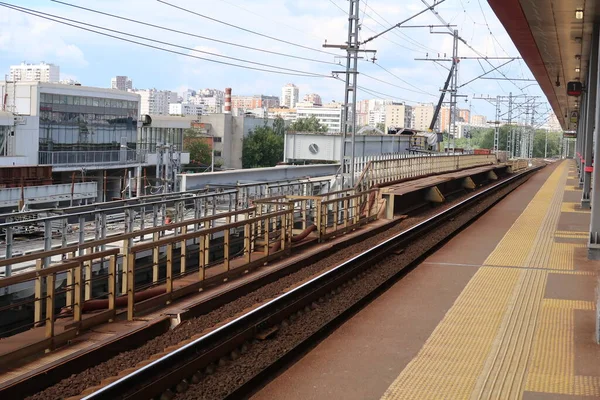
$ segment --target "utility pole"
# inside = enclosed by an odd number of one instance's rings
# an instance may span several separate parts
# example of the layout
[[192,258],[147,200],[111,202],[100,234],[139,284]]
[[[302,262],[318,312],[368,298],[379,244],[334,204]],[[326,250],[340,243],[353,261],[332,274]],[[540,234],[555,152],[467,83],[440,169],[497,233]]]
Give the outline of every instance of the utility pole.
[[500,96],[497,96],[496,101],[496,118],[495,122],[494,141],[494,146],[493,150],[494,154],[498,155],[499,146],[500,116],[500,107],[501,103],[500,100]]
[[457,116],[457,108],[458,64],[459,61],[458,56],[458,30],[455,29],[453,32],[453,55],[452,59],[453,67],[453,71],[450,90],[450,122],[449,135],[452,134],[452,152],[455,153],[456,124]]
[[514,135],[514,130],[512,122],[513,102],[512,92],[509,92],[508,121],[510,131],[507,134],[507,145],[506,147],[508,155],[508,160],[514,157],[513,149]]
[[[353,187],[355,179],[355,148],[357,83],[358,69],[358,52],[368,52],[375,53],[375,50],[359,50],[359,6],[360,0],[349,0],[348,27],[348,38],[346,44],[340,45],[334,45],[324,44],[323,47],[328,48],[336,48],[346,50],[346,67],[345,71],[333,71],[334,74],[345,74],[344,104],[342,110],[342,134],[340,159],[341,167],[341,184],[342,188],[346,188],[346,175],[349,175],[347,181],[350,187]],[[347,148],[348,142],[350,146],[349,158]]]

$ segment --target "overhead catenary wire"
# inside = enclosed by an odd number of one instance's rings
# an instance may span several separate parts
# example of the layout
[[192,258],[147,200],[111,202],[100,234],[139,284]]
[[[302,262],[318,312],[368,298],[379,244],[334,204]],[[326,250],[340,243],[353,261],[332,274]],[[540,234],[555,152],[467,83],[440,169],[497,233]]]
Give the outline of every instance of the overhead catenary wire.
[[296,43],[285,40],[272,36],[268,35],[255,31],[208,16],[197,12],[190,9],[173,4],[163,0],[155,0],[158,2],[166,5],[180,10],[212,21],[221,24],[249,33],[266,38],[283,43],[293,46],[329,55],[338,56],[338,54],[323,50],[314,48]]
[[[282,67],[274,67],[282,70],[277,71],[243,65],[197,56],[191,54],[165,48],[146,43],[144,43],[88,28],[43,15],[43,13],[34,10],[30,11],[27,9],[7,3],[0,2],[0,6],[48,20],[79,29],[131,43],[187,57],[235,67],[259,71],[287,75],[309,77],[330,77],[329,75],[319,74],[307,71],[295,70]],[[243,62],[258,64],[251,61],[240,59]],[[184,47],[173,44],[167,45],[180,48]],[[152,42],[159,43],[159,41],[144,39]],[[108,28],[101,28],[108,30]]]
[[378,63],[373,61],[373,65],[374,64],[392,76],[410,86],[420,91],[420,93],[428,95],[434,97],[440,97],[435,95],[428,92],[424,91],[416,86],[405,80],[401,78],[397,75],[393,73]]
[[[8,3],[0,2],[0,6],[51,21],[93,33],[154,49],[198,59],[247,69],[279,74],[299,76],[327,78],[332,78],[332,76],[312,73],[305,71],[300,71],[297,73],[292,73],[280,71],[276,71],[219,61],[193,55],[141,42],[113,35],[60,20],[60,18],[67,20],[74,21],[63,17],[57,17],[57,19],[43,15],[49,13],[44,13],[22,7],[12,5]],[[410,100],[376,91],[359,85],[359,89],[371,94],[377,94],[397,99],[402,101],[413,102]],[[374,79],[383,83],[390,84],[390,83],[376,78]],[[104,29],[114,31],[110,29],[101,27],[98,29]],[[167,45],[177,46],[178,45],[168,43]],[[76,23],[85,24],[81,22],[75,21]],[[401,89],[408,90],[406,87]]]
[[313,58],[298,56],[280,52],[254,47],[232,42],[196,34],[175,29],[147,22],[125,17],[110,13],[86,7],[81,6],[58,0],[50,0],[56,3],[75,8],[121,20],[158,29],[175,33],[187,36],[237,47],[255,51],[296,59],[318,63],[338,65],[338,64],[329,61],[317,60]]
[[[398,36],[402,36],[403,39],[422,48],[422,49],[426,51],[439,52],[436,50],[426,46],[415,40],[409,36],[399,31],[393,30],[392,32]],[[390,26],[393,25],[389,21],[379,14],[371,5],[367,5],[367,9],[368,8],[377,16]],[[385,26],[371,16],[370,18],[384,28]]]
[[305,35],[313,37],[313,38],[321,40],[322,39],[304,30],[299,29],[284,23],[273,18],[271,18],[247,9],[233,2],[225,0],[219,0],[222,2],[242,10],[254,15],[265,19],[273,22],[300,33]]
[[428,95],[434,97],[438,97],[427,93],[420,90],[415,90],[391,83],[381,79],[374,77],[363,72],[360,75],[383,83],[403,90],[415,93]]

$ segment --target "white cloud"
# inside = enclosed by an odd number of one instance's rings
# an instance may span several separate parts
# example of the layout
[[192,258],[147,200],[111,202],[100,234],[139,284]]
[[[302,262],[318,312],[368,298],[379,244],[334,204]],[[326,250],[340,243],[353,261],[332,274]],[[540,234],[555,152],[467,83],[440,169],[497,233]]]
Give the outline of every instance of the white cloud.
[[[236,94],[267,94],[280,95],[280,87],[291,81],[301,88],[301,96],[310,92],[320,93],[324,101],[341,100],[343,96],[343,83],[332,79],[312,78],[272,74],[219,64],[149,49],[3,9],[0,13],[0,61],[6,63],[2,68],[21,60],[54,62],[87,82],[92,77],[106,83],[115,73],[126,74],[125,63],[136,87],[178,88],[232,87]],[[214,0],[207,2],[168,0],[174,4],[267,35],[315,49],[343,55],[344,51],[322,48],[323,43],[345,43],[347,16],[329,1],[297,0]],[[240,44],[327,62],[339,61],[332,56],[265,38],[148,0],[78,0],[76,4],[195,34]],[[427,92],[438,95],[448,72],[431,62],[414,61],[419,58],[451,55],[453,38],[446,34],[431,34],[428,28],[404,28],[394,30],[368,44],[365,48],[377,50],[378,63],[400,77]],[[174,43],[196,49],[301,71],[327,75],[342,67],[273,55],[148,27],[48,2],[44,11],[161,41]],[[461,35],[475,48],[490,56],[505,55],[501,47],[513,55],[517,53],[510,39],[485,2],[481,2],[495,39],[491,38],[477,1],[446,1],[437,8],[440,15],[447,21],[457,25]],[[361,3],[361,39],[365,39],[425,8],[420,0],[379,0]],[[410,92],[359,75],[359,85],[384,93],[418,102],[436,100],[430,96]],[[510,83],[479,80],[461,90],[467,94],[477,93],[502,94],[518,90]],[[397,86],[411,87],[372,64],[362,60],[358,70]],[[460,65],[460,81],[465,82],[483,72],[477,61],[464,60]],[[441,23],[432,12],[425,12],[405,25],[428,25]],[[507,75],[530,77],[529,71],[516,64],[503,70]],[[186,50],[172,48],[195,56],[250,66],[244,63]],[[461,56],[476,55],[472,51],[461,45]],[[347,9],[347,0],[332,0],[343,9]],[[359,90],[359,99],[374,97]],[[483,61],[485,69],[492,68]],[[487,110],[485,104],[477,107]]]
[[22,15],[12,11],[0,13],[0,51],[19,60],[25,60],[33,62],[44,61],[60,64],[67,64],[77,66],[84,66],[88,64],[82,50],[76,45],[64,39],[62,35],[56,32],[54,23],[36,19],[35,17]]

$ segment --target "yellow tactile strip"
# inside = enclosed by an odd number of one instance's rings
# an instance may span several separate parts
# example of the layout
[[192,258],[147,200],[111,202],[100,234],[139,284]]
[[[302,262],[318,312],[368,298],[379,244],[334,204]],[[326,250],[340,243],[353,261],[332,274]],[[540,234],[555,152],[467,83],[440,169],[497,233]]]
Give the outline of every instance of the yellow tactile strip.
[[600,378],[596,376],[575,376],[574,346],[574,310],[578,309],[587,310],[595,310],[594,302],[546,299],[543,303],[539,319],[537,332],[526,386],[527,391],[583,396],[600,396]]
[[557,238],[579,239],[588,239],[589,235],[589,233],[588,232],[574,231],[561,231],[557,230],[554,235],[556,239]]
[[584,209],[581,207],[581,203],[569,202],[564,202],[561,211],[564,212],[588,213],[591,213],[590,209]]
[[575,266],[574,262],[575,250],[578,248],[585,248],[587,244],[579,243],[556,243],[556,242],[552,244],[552,249],[550,259],[547,268],[551,269],[562,270],[574,270]]
[[[561,274],[581,274],[574,270],[572,255],[577,244],[554,243],[557,223],[560,216],[567,172],[564,163],[559,165],[485,262],[485,266],[477,272],[431,335],[419,353],[407,366],[383,396],[384,400],[401,399],[521,398],[524,390],[566,394],[595,393],[594,385],[600,384],[599,377],[576,377],[568,361],[573,358],[572,339],[569,347],[559,343],[550,349],[553,353],[549,359],[535,359],[531,354],[540,354],[540,347],[548,345],[543,338],[552,339],[552,333],[546,332],[548,318],[562,310],[562,317],[573,307],[586,309],[595,305],[585,302],[571,302],[564,300],[542,300],[549,269]],[[549,362],[557,360],[551,374],[543,369],[539,371],[529,365],[532,361]],[[569,375],[562,387],[553,380],[555,371]],[[528,268],[502,268],[503,266]],[[565,330],[572,329],[567,323]]]
[[504,316],[505,310],[512,298],[512,289],[518,282],[522,271],[512,268],[500,268],[482,267],[467,285],[451,309],[434,331],[420,352],[404,370],[384,395],[382,399],[455,399],[468,398],[472,392]]

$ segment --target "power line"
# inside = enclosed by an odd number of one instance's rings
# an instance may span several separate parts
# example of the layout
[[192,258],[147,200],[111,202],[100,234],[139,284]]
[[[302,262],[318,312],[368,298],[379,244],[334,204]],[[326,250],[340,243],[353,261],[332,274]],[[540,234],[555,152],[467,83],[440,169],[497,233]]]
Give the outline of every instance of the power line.
[[[400,37],[400,35],[403,36],[403,39],[413,43],[414,44],[422,48],[427,51],[430,51],[437,52],[437,50],[430,48],[411,38],[407,35],[401,32],[395,31],[394,29],[393,33]],[[366,7],[367,7],[376,15],[380,18],[391,27],[392,24],[377,12],[371,5],[367,5]],[[370,18],[374,20],[376,22],[381,26],[385,28],[385,25],[384,25],[379,22],[374,18],[371,15]]]
[[[331,77],[327,75],[319,74],[306,71],[297,70],[297,73],[270,70],[231,63],[192,55],[188,53],[181,52],[125,38],[117,36],[76,25],[56,19],[44,16],[43,13],[34,10],[30,11],[22,7],[15,6],[11,4],[0,2],[0,6],[48,20],[79,29],[131,43],[163,51],[188,57],[211,62],[226,65],[247,69],[286,75],[313,77]],[[182,47],[174,44],[167,44],[176,47]],[[244,62],[253,63],[250,61],[242,61]],[[144,39],[152,42],[154,40]],[[108,30],[108,28],[100,28],[104,29]],[[282,67],[276,67],[279,68],[285,69]]]
[[329,0],[330,2],[331,3],[340,10],[346,15],[347,15],[347,11],[346,11],[342,8],[333,0]]
[[223,58],[252,64],[266,67],[294,72],[303,72],[298,70],[257,62],[242,59],[219,54],[190,47],[175,44],[145,37],[117,30],[112,29],[67,18],[22,7],[14,6],[21,9],[31,11],[43,15],[49,16],[63,20],[72,22],[83,25],[92,27],[119,34],[149,41],[191,51],[210,55]]
[[[434,7],[442,3],[447,0],[434,0],[434,4],[424,9],[404,20],[375,35],[362,42],[363,45],[381,36],[390,31],[391,31],[409,21],[430,10],[434,10]],[[160,1],[162,0],[157,0]]]
[[229,1],[225,0],[219,0],[227,4],[235,7],[245,11],[251,14],[258,16],[262,18],[276,23],[290,29],[294,30],[307,36],[310,36],[316,39],[322,40],[318,37],[317,36],[300,29],[296,28],[293,27],[284,23],[257,13],[253,11],[247,9],[241,6]]
[[150,27],[197,38],[247,49],[260,52],[277,55],[285,57],[326,64],[332,64],[337,65],[336,63],[328,62],[330,61],[316,60],[311,58],[298,56],[249,46],[200,35],[195,34],[142,21],[137,20],[89,8],[57,0],[51,0],[54,2],[71,7],[76,8],[122,20]]
[[163,0],[155,0],[161,3],[180,10],[212,21],[250,33],[273,40],[297,47],[329,55],[338,56],[337,54],[303,45],[288,41],[264,34],[233,24],[214,18],[201,14],[192,10],[169,3]]
[[371,79],[375,80],[394,87],[407,91],[415,93],[424,94],[429,95],[433,97],[437,97],[438,96],[431,95],[425,92],[418,90],[414,90],[398,85],[388,82],[378,78],[374,77],[363,72],[359,74],[361,75]]
[[418,90],[422,93],[433,97],[440,97],[427,92],[420,89],[416,86],[405,80],[401,78],[384,67],[378,63],[374,62],[372,63],[376,65],[380,68],[392,76],[412,87]]

